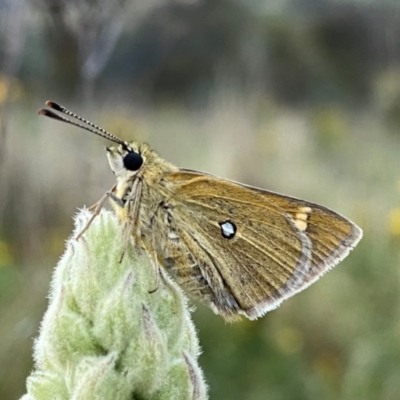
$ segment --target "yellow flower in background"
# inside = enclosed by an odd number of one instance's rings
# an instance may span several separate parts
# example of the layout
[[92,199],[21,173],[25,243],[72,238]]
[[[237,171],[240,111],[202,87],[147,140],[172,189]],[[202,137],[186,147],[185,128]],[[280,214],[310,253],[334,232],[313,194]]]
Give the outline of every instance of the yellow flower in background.
[[389,230],[390,234],[395,236],[400,235],[400,208],[393,208],[389,213]]

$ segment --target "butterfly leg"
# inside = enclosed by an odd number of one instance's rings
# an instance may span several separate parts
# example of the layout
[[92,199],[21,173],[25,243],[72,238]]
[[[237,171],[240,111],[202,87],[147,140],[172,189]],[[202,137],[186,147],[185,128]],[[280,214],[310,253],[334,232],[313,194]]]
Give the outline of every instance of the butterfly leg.
[[124,226],[123,241],[123,245],[122,252],[120,258],[119,263],[121,263],[127,250],[131,238],[134,233],[134,229],[137,225],[138,220],[139,216],[139,205],[141,190],[141,186],[140,181],[135,181],[130,194],[125,202],[120,199],[112,193],[108,194],[116,204],[122,207],[127,207],[128,211],[127,212],[128,216],[132,216],[125,222]]
[[123,235],[123,243],[121,255],[119,261],[119,263],[122,263],[123,259],[128,248],[132,229],[131,230],[129,226],[125,227]]
[[158,260],[157,255],[155,249],[155,237],[153,232],[152,237],[152,250],[151,259],[155,276],[156,280],[155,286],[152,290],[148,290],[149,295],[157,291],[159,287],[160,281],[160,277],[161,273],[159,263],[158,265]]
[[89,211],[93,212],[93,214],[90,219],[78,235],[77,234],[76,240],[79,240],[82,236],[87,230],[90,226],[93,221],[99,214],[104,205],[105,202],[115,189],[117,185],[114,185],[110,190],[104,194],[100,200],[90,207],[89,206]]
[[126,205],[125,204],[123,200],[118,197],[111,191],[108,191],[105,196],[112,199],[116,204],[122,208]]

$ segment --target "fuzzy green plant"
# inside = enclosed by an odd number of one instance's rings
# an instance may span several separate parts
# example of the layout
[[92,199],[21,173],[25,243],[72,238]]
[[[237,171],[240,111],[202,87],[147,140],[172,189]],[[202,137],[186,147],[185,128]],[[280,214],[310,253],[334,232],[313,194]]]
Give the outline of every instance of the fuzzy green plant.
[[61,400],[65,399],[130,400],[166,400],[207,399],[207,392],[202,372],[197,363],[199,345],[186,300],[179,287],[161,271],[160,285],[154,293],[148,292],[156,286],[156,273],[147,255],[130,245],[120,263],[123,245],[122,228],[112,212],[102,211],[80,240],[75,240],[76,235],[86,224],[91,215],[87,210],[82,210],[75,219],[75,232],[67,243],[65,253],[55,269],[51,287],[49,307],[42,322],[39,336],[34,345],[35,369],[27,380],[27,393],[20,400]]

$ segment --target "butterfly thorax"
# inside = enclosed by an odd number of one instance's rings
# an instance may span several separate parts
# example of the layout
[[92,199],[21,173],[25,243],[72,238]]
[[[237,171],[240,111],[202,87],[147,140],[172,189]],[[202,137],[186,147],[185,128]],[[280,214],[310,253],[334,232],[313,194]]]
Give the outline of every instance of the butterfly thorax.
[[[131,232],[137,241],[146,240],[151,235],[152,223],[157,211],[171,195],[172,190],[171,185],[166,184],[163,178],[171,173],[178,171],[178,168],[172,164],[164,160],[146,144],[131,142],[129,145],[129,150],[121,146],[107,148],[107,154],[111,168],[116,177],[116,185],[114,194],[119,201],[112,201],[113,205],[118,217],[131,228]],[[130,150],[144,159],[142,165],[135,171],[129,170],[124,162]]]

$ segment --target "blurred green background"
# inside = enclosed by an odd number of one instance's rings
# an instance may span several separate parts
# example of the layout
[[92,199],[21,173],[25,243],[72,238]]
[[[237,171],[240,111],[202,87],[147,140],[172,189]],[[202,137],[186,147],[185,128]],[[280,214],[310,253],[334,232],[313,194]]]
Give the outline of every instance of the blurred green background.
[[95,203],[114,182],[105,154],[103,141],[83,131],[35,115],[48,99],[55,100],[123,138],[148,141],[163,157],[179,166],[196,169],[321,203],[351,218],[364,229],[364,239],[345,261],[311,287],[258,321],[229,324],[200,305],[194,315],[203,350],[200,360],[209,385],[211,399],[287,400],[316,399],[367,399],[398,400],[400,396],[400,6],[397,0],[372,1],[295,0],[253,1],[215,0],[125,1],[77,0],[0,0],[0,399],[16,399],[25,392],[25,380],[32,367],[32,345],[45,309],[52,269],[62,253],[77,208]]

